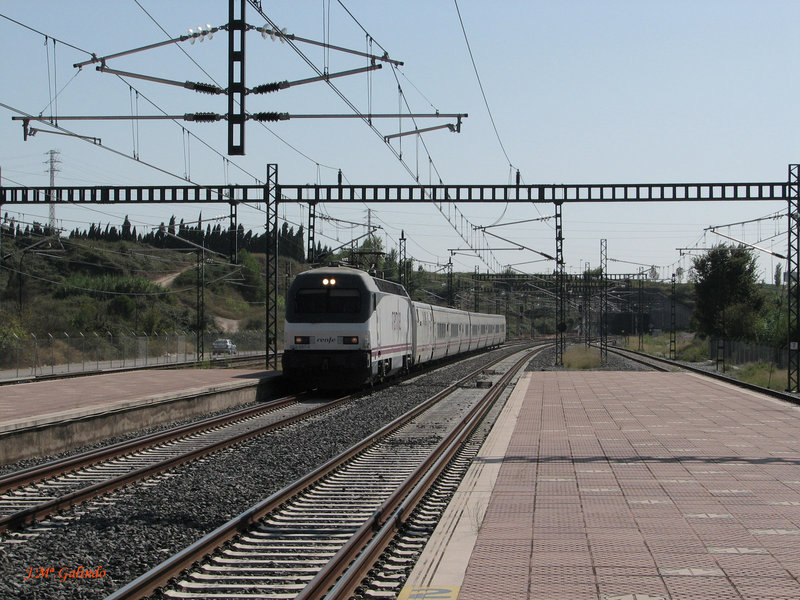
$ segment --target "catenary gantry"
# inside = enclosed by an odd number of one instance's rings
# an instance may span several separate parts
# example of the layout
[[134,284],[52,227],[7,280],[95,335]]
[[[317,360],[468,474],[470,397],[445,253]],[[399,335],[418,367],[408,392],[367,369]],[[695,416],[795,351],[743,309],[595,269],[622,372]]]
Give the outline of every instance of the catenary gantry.
[[[231,226],[235,230],[236,206],[241,203],[266,203],[266,231],[278,233],[278,206],[281,202],[326,203],[392,203],[437,202],[442,203],[501,202],[554,203],[556,214],[556,273],[560,273],[559,297],[564,298],[563,228],[560,217],[563,203],[785,201],[789,217],[788,270],[788,390],[797,391],[800,386],[800,276],[800,165],[789,165],[788,179],[784,182],[587,184],[477,185],[285,185],[278,182],[278,165],[270,164],[267,168],[267,182],[262,185],[41,187],[0,187],[0,207],[5,204],[76,203],[101,204],[136,203],[227,203],[231,205]],[[268,364],[277,366],[277,235],[272,235],[273,247],[265,249],[267,257],[267,342]],[[564,323],[564,302],[559,302],[557,323]],[[558,349],[563,353],[563,331],[559,331]]]

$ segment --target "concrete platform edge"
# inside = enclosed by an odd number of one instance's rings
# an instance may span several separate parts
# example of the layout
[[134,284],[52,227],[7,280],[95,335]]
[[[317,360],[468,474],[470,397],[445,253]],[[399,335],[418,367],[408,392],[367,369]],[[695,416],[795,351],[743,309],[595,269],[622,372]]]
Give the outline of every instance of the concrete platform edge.
[[162,423],[190,418],[204,413],[222,410],[265,398],[271,391],[275,376],[268,376],[261,379],[193,389],[184,392],[150,396],[134,400],[125,400],[115,404],[53,413],[31,420],[6,423],[0,435],[0,466],[28,458],[60,453],[81,446],[88,445],[113,437],[158,425]]
[[499,473],[533,373],[524,373],[518,381],[497,421],[444,513],[399,596],[397,600],[411,600],[417,598],[440,598],[449,600],[456,599]]

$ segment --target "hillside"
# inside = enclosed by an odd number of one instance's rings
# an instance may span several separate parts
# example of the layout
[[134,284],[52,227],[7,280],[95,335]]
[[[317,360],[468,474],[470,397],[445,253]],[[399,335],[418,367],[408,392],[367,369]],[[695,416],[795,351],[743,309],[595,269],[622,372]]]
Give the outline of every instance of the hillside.
[[[221,253],[207,251],[201,265],[195,248],[155,247],[157,240],[137,241],[123,229],[116,241],[75,236],[69,238],[49,236],[42,232],[3,237],[0,282],[0,340],[16,333],[19,337],[61,335],[169,332],[193,332],[197,331],[198,294],[201,289],[204,308],[203,330],[210,334],[263,330],[265,321],[264,254],[241,251],[237,266]],[[547,335],[555,332],[555,305],[550,293],[537,294],[512,278],[493,285],[483,280],[477,288],[472,274],[453,273],[453,301],[458,308],[507,314],[511,335]],[[416,269],[409,270],[408,290],[415,300],[447,305],[447,275]],[[278,311],[282,314],[284,290],[292,275],[309,267],[289,256],[280,256],[278,268]],[[568,327],[575,327],[579,316],[575,308],[581,291],[571,290],[575,298],[568,305]],[[690,305],[691,285],[678,285],[679,303]],[[380,275],[396,279],[396,264],[387,260]],[[669,295],[669,286],[647,283],[648,292]],[[627,293],[634,302],[635,290],[627,283]],[[100,237],[114,237],[113,229]]]
[[[205,312],[204,329],[209,332],[254,329],[264,329],[264,255],[240,253],[240,265],[231,265],[226,257],[207,251],[203,264],[199,263],[196,251],[155,247],[141,242],[70,239],[53,236],[21,236],[9,237],[4,235],[2,242],[2,272],[0,276],[0,337],[57,334],[75,335],[91,333],[196,331],[197,322],[198,290],[202,287]],[[293,259],[282,257],[279,263],[281,271],[296,270]]]

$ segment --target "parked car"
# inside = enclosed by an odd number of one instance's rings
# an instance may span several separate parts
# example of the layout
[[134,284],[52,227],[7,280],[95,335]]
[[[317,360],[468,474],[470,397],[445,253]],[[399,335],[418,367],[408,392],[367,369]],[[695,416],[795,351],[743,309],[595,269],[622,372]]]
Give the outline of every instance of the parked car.
[[220,354],[237,355],[237,347],[231,339],[218,339],[213,342],[212,347],[212,355]]

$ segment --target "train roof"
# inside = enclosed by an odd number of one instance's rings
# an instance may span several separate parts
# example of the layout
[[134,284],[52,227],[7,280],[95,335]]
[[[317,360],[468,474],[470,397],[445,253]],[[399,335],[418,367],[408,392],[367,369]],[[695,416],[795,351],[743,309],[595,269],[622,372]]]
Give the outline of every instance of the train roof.
[[[410,298],[405,288],[400,284],[372,276],[365,271],[351,267],[332,266],[326,267],[317,267],[298,274],[294,280],[310,278],[327,277],[335,278],[342,275],[355,276],[362,280],[367,290],[374,292],[379,291]],[[500,315],[492,313],[471,313],[465,310],[442,306],[419,301],[411,301],[415,307],[430,307],[438,311],[479,315],[483,317],[499,317],[505,319],[504,315]]]
[[403,286],[397,283],[393,282],[373,276],[363,270],[350,267],[337,267],[320,267],[298,274],[297,277],[309,277],[322,275],[335,277],[344,274],[361,278],[369,291],[378,291],[402,296],[409,297],[407,292]]

